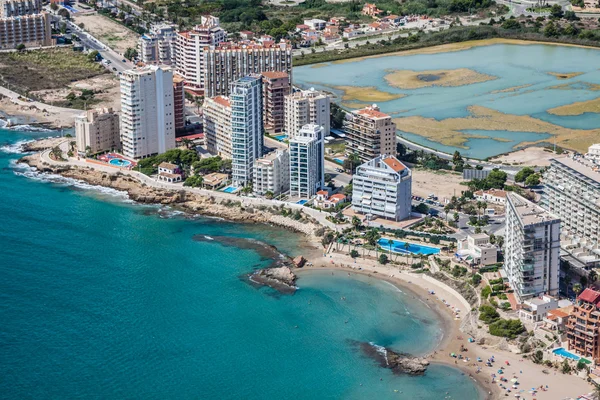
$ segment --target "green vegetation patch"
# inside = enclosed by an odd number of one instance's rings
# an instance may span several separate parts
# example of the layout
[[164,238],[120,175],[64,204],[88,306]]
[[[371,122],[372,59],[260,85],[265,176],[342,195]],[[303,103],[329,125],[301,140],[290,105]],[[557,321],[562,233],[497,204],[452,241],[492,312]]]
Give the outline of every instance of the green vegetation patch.
[[67,86],[72,82],[93,77],[107,72],[102,66],[88,59],[87,55],[67,49],[45,49],[21,52],[0,53],[0,79],[4,84],[9,83],[11,89],[21,93],[32,91],[61,88]]

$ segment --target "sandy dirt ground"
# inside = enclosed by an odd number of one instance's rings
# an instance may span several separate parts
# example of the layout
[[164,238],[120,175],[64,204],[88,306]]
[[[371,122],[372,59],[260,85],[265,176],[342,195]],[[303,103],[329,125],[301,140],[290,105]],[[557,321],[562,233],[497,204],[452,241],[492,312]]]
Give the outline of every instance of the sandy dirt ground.
[[[429,280],[417,274],[401,271],[397,267],[381,265],[369,260],[360,260],[356,263],[349,256],[340,254],[329,254],[311,261],[315,265],[307,269],[331,268],[333,273],[353,274],[358,273],[366,274],[376,279],[384,279],[402,288],[410,290],[443,316],[445,335],[437,349],[428,357],[433,361],[455,366],[480,384],[484,391],[488,393],[488,398],[498,399],[503,398],[515,398],[514,394],[520,394],[522,400],[551,400],[575,397],[591,392],[592,388],[586,381],[576,376],[563,374],[523,359],[517,354],[468,342],[468,336],[462,333],[459,328],[461,321],[465,316],[468,305],[464,299],[442,284],[434,280]],[[504,367],[503,376],[510,380],[515,376],[520,384],[509,393],[499,387],[499,381],[492,382],[492,373],[498,374],[499,367]],[[468,350],[460,354],[471,359],[468,363],[449,356],[453,352],[459,354],[461,345]],[[475,361],[478,356],[485,360],[493,356],[496,361],[491,368]],[[529,389],[547,385],[548,389],[531,394]],[[476,371],[481,366],[481,373]],[[429,294],[432,289],[435,293]],[[359,266],[362,270],[358,271]]]
[[464,181],[461,174],[446,172],[435,172],[419,169],[412,169],[412,191],[413,195],[425,198],[432,193],[438,196],[440,203],[445,199],[450,199],[453,195],[460,196],[462,191],[468,190],[468,186],[459,184]]
[[19,124],[46,123],[54,127],[72,127],[74,124],[74,120],[77,110],[68,112],[59,111],[43,112],[43,109],[38,108],[29,105],[17,104],[7,98],[3,98],[0,102],[0,109],[4,115],[17,117]]
[[524,149],[515,151],[505,155],[493,159],[492,161],[502,163],[507,163],[512,164],[517,163],[524,166],[546,166],[550,165],[550,160],[558,155],[548,151],[541,147],[529,147]]
[[402,89],[413,89],[436,86],[451,87],[455,87],[497,79],[496,77],[480,73],[476,71],[466,68],[458,68],[460,69],[448,70],[414,71],[410,70],[397,70],[385,76],[385,80],[392,86]]
[[124,54],[127,48],[136,48],[138,36],[134,32],[115,22],[101,15],[97,14],[80,15],[74,14],[73,19],[76,24],[84,23],[84,29],[104,43],[108,45],[120,54]]
[[33,93],[38,97],[41,97],[45,103],[51,104],[57,101],[64,101],[67,95],[72,92],[79,95],[81,89],[95,90],[95,99],[100,100],[91,105],[87,108],[111,107],[115,110],[120,110],[120,89],[119,80],[112,74],[104,74],[92,78],[78,81],[72,83],[66,88],[37,91]]

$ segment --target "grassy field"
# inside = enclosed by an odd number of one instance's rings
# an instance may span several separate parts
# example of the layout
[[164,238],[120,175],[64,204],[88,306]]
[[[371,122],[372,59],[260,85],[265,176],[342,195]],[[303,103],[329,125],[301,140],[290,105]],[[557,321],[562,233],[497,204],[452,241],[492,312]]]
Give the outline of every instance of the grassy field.
[[72,82],[96,76],[107,72],[104,68],[97,63],[88,60],[86,55],[78,52],[74,52],[70,49],[51,49],[49,50],[37,50],[20,53],[0,53],[0,82],[4,86],[10,85],[10,89],[23,94],[32,91],[65,87]]

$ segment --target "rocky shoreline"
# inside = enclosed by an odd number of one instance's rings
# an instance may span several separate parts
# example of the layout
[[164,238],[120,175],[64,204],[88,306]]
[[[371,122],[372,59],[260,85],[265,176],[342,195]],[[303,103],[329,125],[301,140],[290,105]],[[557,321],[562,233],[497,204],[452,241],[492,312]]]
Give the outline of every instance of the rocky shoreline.
[[408,354],[396,352],[388,348],[374,344],[374,343],[359,342],[358,345],[363,353],[374,360],[383,368],[390,369],[395,374],[404,374],[416,376],[424,375],[430,363],[427,359],[419,357],[414,357]]

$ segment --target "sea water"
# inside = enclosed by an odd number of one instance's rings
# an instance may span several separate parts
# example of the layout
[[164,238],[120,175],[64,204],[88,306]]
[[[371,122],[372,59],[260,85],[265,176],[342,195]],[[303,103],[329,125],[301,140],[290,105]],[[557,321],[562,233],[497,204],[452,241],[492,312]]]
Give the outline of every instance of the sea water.
[[359,352],[356,342],[368,342],[415,354],[428,352],[442,338],[443,330],[434,312],[423,302],[389,284],[372,278],[348,276],[344,273],[316,271],[301,275],[296,295],[281,295],[268,288],[254,288],[244,278],[246,273],[271,264],[253,249],[223,244],[217,239],[222,236],[259,240],[276,246],[282,251],[295,255],[305,250],[301,237],[284,230],[264,225],[244,225],[206,218],[189,218],[169,208],[131,204],[122,193],[37,173],[14,162],[20,155],[15,143],[49,133],[0,130],[0,321],[0,392],[3,399],[45,398],[152,399],[473,399],[481,396],[473,381],[454,368],[434,364],[423,377],[396,376]]
[[[599,96],[598,87],[600,83],[600,50],[567,46],[496,44],[457,51],[432,54],[392,55],[365,59],[347,60],[340,63],[325,63],[314,69],[312,65],[293,68],[294,84],[307,88],[312,87],[337,94],[335,101],[341,102],[342,92],[333,87],[340,86],[373,87],[384,92],[401,93],[407,96],[398,99],[377,103],[381,110],[395,117],[419,116],[438,119],[469,117],[468,107],[475,105],[514,115],[526,115],[568,128],[579,129],[600,129],[600,120],[597,113],[587,113],[576,116],[559,116],[548,113],[547,110],[563,105],[595,99]],[[446,146],[417,134],[403,132],[401,123],[397,126],[399,134],[407,139],[434,149],[452,153],[456,150],[470,157],[483,158],[511,151],[521,143],[548,139],[550,135],[546,132],[477,131],[468,133],[481,134],[492,138],[471,138],[465,144],[466,148]],[[497,78],[489,81],[454,87],[441,87],[437,86],[408,90],[401,90],[390,85],[383,77],[396,70],[450,70],[460,68],[468,68]],[[559,79],[548,72],[559,73],[578,72],[582,74],[569,79]],[[348,103],[357,103],[349,99]]]

